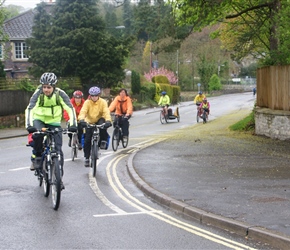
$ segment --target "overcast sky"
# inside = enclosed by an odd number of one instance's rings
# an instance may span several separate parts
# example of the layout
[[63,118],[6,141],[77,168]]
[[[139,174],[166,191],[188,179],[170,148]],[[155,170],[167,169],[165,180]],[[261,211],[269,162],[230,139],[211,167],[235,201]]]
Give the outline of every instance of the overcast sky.
[[41,0],[6,0],[4,4],[5,5],[9,5],[11,4],[21,6],[25,8],[35,8],[37,4],[41,2]]

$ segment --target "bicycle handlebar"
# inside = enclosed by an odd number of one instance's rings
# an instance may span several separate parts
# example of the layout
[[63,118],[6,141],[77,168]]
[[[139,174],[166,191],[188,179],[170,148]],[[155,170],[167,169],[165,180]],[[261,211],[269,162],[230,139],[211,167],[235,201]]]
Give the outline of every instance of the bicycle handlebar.
[[86,127],[89,128],[104,128],[105,124],[106,123],[100,124],[102,125],[92,124],[86,123]]

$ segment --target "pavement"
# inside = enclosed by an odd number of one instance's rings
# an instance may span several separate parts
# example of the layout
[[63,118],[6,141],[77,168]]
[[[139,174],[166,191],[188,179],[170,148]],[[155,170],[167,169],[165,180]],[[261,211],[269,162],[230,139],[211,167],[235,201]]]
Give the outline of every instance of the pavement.
[[[163,136],[162,140],[156,138],[156,142],[130,155],[128,162],[128,171],[133,181],[145,194],[156,202],[176,212],[189,219],[234,233],[244,237],[253,239],[268,244],[276,249],[290,249],[290,156],[289,152],[290,146],[290,141],[280,141],[244,132],[234,132],[229,130],[228,126],[240,120],[248,114],[250,110],[241,110],[227,116],[210,121],[205,124],[200,123],[190,127]],[[10,129],[0,129],[0,139],[28,135],[24,128],[12,128]]]

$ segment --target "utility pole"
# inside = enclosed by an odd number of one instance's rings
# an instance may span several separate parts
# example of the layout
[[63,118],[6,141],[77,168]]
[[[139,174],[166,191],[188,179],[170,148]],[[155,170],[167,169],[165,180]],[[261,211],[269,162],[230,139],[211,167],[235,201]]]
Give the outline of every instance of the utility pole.
[[177,80],[177,86],[179,82],[179,50],[177,50],[177,68],[176,75],[177,73],[177,78],[178,82]]

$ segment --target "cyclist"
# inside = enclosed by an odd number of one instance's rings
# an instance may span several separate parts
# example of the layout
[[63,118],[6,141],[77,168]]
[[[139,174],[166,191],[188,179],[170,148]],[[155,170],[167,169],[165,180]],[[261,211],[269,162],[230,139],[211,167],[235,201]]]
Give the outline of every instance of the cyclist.
[[[76,113],[77,118],[83,105],[85,101],[83,97],[83,92],[79,90],[75,90],[77,91],[74,91],[73,96],[70,100],[70,101],[74,108]],[[77,129],[78,135],[78,143],[79,141],[78,148],[80,150],[82,150],[81,140],[83,133],[83,129],[80,123],[78,123],[78,131]],[[70,119],[70,118],[65,109],[63,115],[67,123],[69,123]],[[69,138],[68,146],[71,147],[72,135],[73,134],[68,134]]]
[[[78,117],[78,119],[82,125],[82,127],[86,127],[87,123],[100,125],[105,123],[104,129],[100,129],[100,140],[99,145],[101,149],[107,149],[107,143],[108,137],[107,128],[112,126],[110,112],[106,101],[99,96],[101,92],[99,87],[94,86],[89,89],[89,93],[90,97],[85,101],[83,106]],[[86,133],[85,138],[84,147],[85,167],[89,167],[89,162],[91,147],[91,140],[93,133],[93,128],[86,128]]]
[[[72,132],[76,132],[77,128],[76,126],[77,122],[74,108],[70,102],[69,98],[63,90],[56,88],[57,78],[55,74],[50,72],[42,74],[40,81],[41,84],[36,90],[32,96],[25,112],[26,128],[30,134],[44,128],[51,128],[49,129],[61,128],[61,124],[63,109],[65,109],[68,113],[71,118],[70,121],[70,126],[69,130]],[[31,158],[32,164],[30,169],[33,170],[40,165],[43,148],[43,135],[36,134],[32,136],[33,140],[33,153]],[[64,158],[62,148],[62,131],[60,130],[55,137],[56,149],[60,156],[60,163],[62,170],[62,174],[64,173],[63,169],[64,163]]]
[[114,112],[115,110],[115,117],[114,126],[117,122],[117,118],[119,124],[122,129],[123,135],[123,139],[127,140],[129,133],[129,123],[128,121],[132,115],[133,111],[133,107],[131,99],[128,95],[128,93],[126,89],[122,88],[119,92],[119,95],[115,97],[115,98],[109,107],[110,112]]
[[162,105],[160,106],[164,107],[166,117],[168,114],[168,108],[170,104],[170,99],[166,92],[167,91],[163,91],[161,92],[162,96],[161,95],[160,99],[158,103],[158,105]]
[[201,104],[200,103],[200,108],[201,112],[203,109],[206,113],[206,117],[208,120],[208,116],[210,112],[210,104],[207,100],[207,98],[204,98]]
[[197,95],[195,97],[193,102],[196,104],[199,114],[199,116],[201,116],[201,112],[202,110],[200,109],[200,105],[203,101],[204,97],[205,98],[207,97],[201,92],[203,91],[199,91]]

